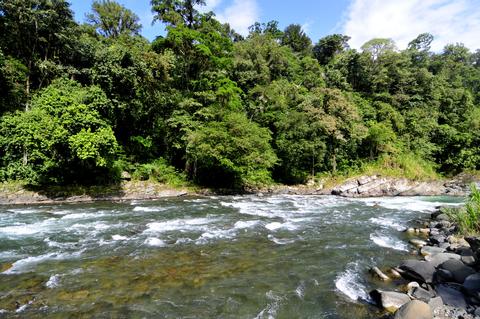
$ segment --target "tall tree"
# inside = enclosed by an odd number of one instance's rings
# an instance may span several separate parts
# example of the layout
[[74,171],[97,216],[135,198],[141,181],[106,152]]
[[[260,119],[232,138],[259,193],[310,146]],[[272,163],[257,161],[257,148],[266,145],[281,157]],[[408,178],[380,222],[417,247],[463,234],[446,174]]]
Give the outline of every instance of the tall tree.
[[361,48],[363,52],[368,53],[371,57],[373,61],[375,61],[382,55],[387,52],[396,50],[395,42],[391,39],[383,38],[376,38],[371,40],[370,40],[364,44],[363,44]]
[[168,25],[176,26],[182,24],[186,25],[189,28],[195,28],[199,20],[200,13],[196,8],[196,6],[202,6],[206,4],[204,0],[151,0],[152,10],[156,15],[154,17],[154,21],[160,21],[165,23]]
[[312,42],[311,40],[305,33],[302,29],[301,25],[297,24],[292,24],[287,26],[282,35],[281,40],[281,44],[288,46],[295,52],[299,53],[306,54],[311,50],[311,46]]
[[325,65],[329,63],[334,57],[336,55],[348,49],[349,47],[348,42],[350,39],[350,37],[344,35],[338,34],[333,34],[335,35],[330,35],[323,38],[319,40],[319,42],[315,45],[313,49],[313,53],[315,57],[320,63],[320,64]]
[[110,0],[95,0],[92,4],[91,11],[93,12],[86,15],[87,21],[94,26],[99,33],[107,37],[119,37],[121,34],[136,35],[140,32],[142,27],[139,21],[139,17],[134,13],[117,2]]

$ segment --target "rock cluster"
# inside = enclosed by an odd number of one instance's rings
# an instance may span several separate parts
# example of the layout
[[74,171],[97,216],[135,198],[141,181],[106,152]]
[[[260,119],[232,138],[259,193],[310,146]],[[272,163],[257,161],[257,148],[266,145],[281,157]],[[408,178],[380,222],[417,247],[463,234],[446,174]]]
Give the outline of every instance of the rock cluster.
[[390,318],[399,319],[433,319],[460,318],[467,319],[480,317],[480,238],[473,237],[469,238],[459,238],[455,236],[456,227],[440,209],[431,215],[431,220],[421,232],[417,229],[406,230],[414,235],[428,232],[428,240],[414,239],[410,241],[419,250],[419,254],[423,256],[423,260],[407,260],[393,270],[400,274],[403,279],[409,282],[401,293],[376,289],[370,292],[371,299],[379,306],[393,314]]
[[478,181],[462,176],[446,182],[442,181],[414,181],[404,178],[383,177],[376,175],[371,176],[363,176],[351,179],[331,190],[331,194],[346,197],[366,197],[389,196],[414,196],[437,195],[449,195],[462,196],[468,193],[469,183]]

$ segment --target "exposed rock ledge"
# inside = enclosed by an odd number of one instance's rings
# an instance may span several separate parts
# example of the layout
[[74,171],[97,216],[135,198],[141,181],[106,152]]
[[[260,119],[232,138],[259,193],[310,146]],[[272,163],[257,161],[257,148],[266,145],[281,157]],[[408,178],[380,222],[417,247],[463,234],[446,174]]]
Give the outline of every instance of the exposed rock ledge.
[[471,183],[475,183],[480,186],[480,182],[472,177],[465,175],[461,175],[454,179],[447,181],[432,181],[428,182],[422,181],[413,181],[403,178],[398,178],[375,176],[364,176],[357,178],[351,179],[339,186],[335,187],[331,190],[331,194],[347,197],[366,197],[389,196],[425,196],[444,195],[463,196],[467,194]]

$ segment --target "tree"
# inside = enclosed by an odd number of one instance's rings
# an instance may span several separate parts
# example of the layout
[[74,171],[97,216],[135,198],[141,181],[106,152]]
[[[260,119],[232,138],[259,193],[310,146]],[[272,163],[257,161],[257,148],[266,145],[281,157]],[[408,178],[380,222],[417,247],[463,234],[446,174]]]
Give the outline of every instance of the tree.
[[269,143],[271,138],[267,129],[260,127],[246,118],[245,114],[234,112],[226,112],[219,120],[211,121],[201,124],[189,134],[187,149],[188,169],[194,180],[204,185],[226,187],[248,187],[260,185],[270,180],[269,169],[276,163],[276,156]]
[[350,40],[350,37],[344,35],[338,34],[333,34],[335,35],[330,35],[320,39],[318,43],[314,46],[313,51],[314,57],[318,60],[320,64],[325,65],[329,63],[336,55],[348,49],[349,49],[348,41]]
[[426,52],[430,51],[431,45],[434,39],[434,36],[429,33],[422,33],[413,40],[408,44],[408,50],[413,50]]
[[199,6],[205,5],[205,0],[151,0],[152,10],[156,14],[153,21],[160,21],[172,26],[177,26],[183,24],[191,29],[195,29],[200,19],[200,15],[199,11],[194,6]]
[[309,37],[305,33],[300,25],[296,24],[292,24],[287,26],[282,35],[281,40],[281,44],[290,47],[294,52],[301,53],[305,55],[311,50],[311,45],[312,43]]
[[91,11],[93,12],[86,15],[86,18],[89,23],[94,26],[99,33],[106,37],[117,37],[123,34],[130,35],[138,35],[142,27],[139,22],[139,18],[135,13],[116,2],[111,0],[95,0],[92,4]]
[[373,61],[375,61],[381,56],[387,52],[395,51],[396,49],[395,42],[391,39],[381,38],[377,38],[369,41],[362,45],[361,50],[362,48],[363,52],[368,53]]
[[101,118],[99,111],[108,101],[102,91],[95,88],[83,88],[75,82],[66,80],[56,81],[33,98],[32,107],[29,111],[12,114],[3,117],[0,123],[0,151],[3,163],[2,175],[10,179],[21,179],[33,184],[98,183],[109,182],[114,176],[112,172],[119,146],[111,128],[107,122]]

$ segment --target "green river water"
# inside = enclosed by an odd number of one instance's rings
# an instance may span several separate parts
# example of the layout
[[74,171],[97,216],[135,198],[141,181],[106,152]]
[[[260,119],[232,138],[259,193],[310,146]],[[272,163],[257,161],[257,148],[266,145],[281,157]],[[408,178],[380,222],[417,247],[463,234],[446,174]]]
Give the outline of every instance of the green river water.
[[285,196],[247,196],[166,198],[158,201],[34,206],[25,207],[0,206],[0,317],[11,318],[304,318],[373,318],[378,315],[375,308],[369,305],[368,290],[380,285],[369,277],[368,270],[372,265],[393,266],[409,255],[408,235],[402,231],[416,220],[425,219],[436,206],[443,204],[459,205],[461,198],[431,197],[348,199],[329,196]]

